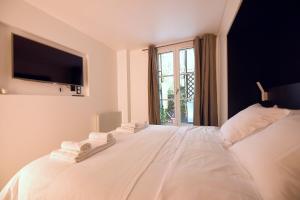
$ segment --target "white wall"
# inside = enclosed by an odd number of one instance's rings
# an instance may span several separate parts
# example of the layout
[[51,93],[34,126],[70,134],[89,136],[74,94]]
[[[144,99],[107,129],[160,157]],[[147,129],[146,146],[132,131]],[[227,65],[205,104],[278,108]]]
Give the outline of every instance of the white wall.
[[227,67],[228,63],[227,56],[227,35],[229,31],[237,13],[242,2],[242,0],[228,0],[225,8],[223,17],[222,22],[221,22],[217,40],[218,45],[217,54],[217,58],[218,80],[218,94],[219,100],[218,98],[219,106],[218,108],[219,112],[219,123],[220,125],[224,123],[228,118],[228,86]]
[[117,52],[117,58],[118,80],[118,110],[122,112],[122,121],[125,122],[134,121],[141,122],[148,121],[148,87],[147,89],[148,81],[148,55],[147,51],[142,51],[142,49],[138,49],[136,50],[121,50]]
[[131,115],[130,108],[130,65],[129,52],[126,50],[121,50],[117,52],[117,73],[118,81],[117,79],[118,93],[118,110],[122,112],[122,123],[125,123],[130,122]]
[[[116,55],[113,50],[81,33],[58,20],[29,5],[23,1],[15,0],[1,0],[0,5],[0,21],[6,24],[23,30],[62,45],[86,54],[88,58],[88,72],[90,97],[26,95],[0,95],[0,102],[0,188],[2,188],[5,182],[24,165],[32,160],[57,148],[62,140],[79,140],[85,138],[89,132],[95,128],[95,116],[97,112],[117,111],[117,90]],[[0,59],[7,59],[7,54],[5,49],[1,49],[0,54]]]
[[138,122],[148,121],[148,55],[147,51],[142,51],[142,49],[137,49],[139,50],[134,50],[130,51],[130,84],[131,112],[131,120],[134,121],[140,121]]

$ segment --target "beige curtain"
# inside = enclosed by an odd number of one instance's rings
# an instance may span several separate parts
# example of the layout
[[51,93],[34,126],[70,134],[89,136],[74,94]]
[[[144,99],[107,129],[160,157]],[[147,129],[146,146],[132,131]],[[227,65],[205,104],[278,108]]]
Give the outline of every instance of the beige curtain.
[[216,36],[212,34],[205,34],[202,38],[196,37],[194,41],[195,55],[195,86],[194,109],[194,125],[217,126],[218,124],[217,101],[216,73]]
[[158,77],[157,68],[158,70],[157,62],[158,64],[157,55],[157,49],[152,44],[148,49],[148,107],[149,123],[152,124],[160,124],[160,109],[159,94]]

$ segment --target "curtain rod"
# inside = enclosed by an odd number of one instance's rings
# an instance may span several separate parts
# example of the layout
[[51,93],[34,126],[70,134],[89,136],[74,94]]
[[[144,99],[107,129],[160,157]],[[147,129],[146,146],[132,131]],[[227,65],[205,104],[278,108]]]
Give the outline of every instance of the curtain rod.
[[[184,43],[194,41],[192,40],[187,40],[185,41],[179,42],[165,45],[157,46],[154,47],[159,48],[170,46]],[[148,51],[148,48],[144,48],[146,49],[142,49],[142,51]]]

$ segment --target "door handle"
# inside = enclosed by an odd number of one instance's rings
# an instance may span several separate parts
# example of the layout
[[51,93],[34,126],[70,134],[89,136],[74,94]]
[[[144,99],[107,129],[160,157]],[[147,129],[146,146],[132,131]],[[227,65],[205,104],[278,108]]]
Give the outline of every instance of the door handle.
[[175,94],[177,95],[179,91],[179,89],[177,87]]

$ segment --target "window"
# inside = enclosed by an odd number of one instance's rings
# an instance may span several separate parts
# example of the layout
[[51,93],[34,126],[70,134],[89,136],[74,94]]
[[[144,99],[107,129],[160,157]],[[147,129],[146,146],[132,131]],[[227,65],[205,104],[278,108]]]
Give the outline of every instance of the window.
[[192,124],[193,122],[194,100],[195,78],[195,68],[194,55],[194,51],[193,47],[188,49],[183,49],[179,51],[180,53],[180,103],[181,119],[181,123]]
[[161,124],[170,125],[186,125],[193,124],[194,98],[194,71],[195,67],[194,56],[194,50],[191,43],[187,43],[167,48],[163,48],[159,49],[158,54],[158,73],[159,81],[160,103],[160,110]]
[[175,118],[176,120],[175,107],[175,87],[174,83],[175,78],[174,73],[174,61],[173,63],[174,57],[174,53],[172,52],[168,52],[164,53],[160,53],[158,56],[159,68],[158,72],[160,74],[158,75],[159,79],[160,103],[160,113],[161,123],[164,124],[174,124],[176,123]]

